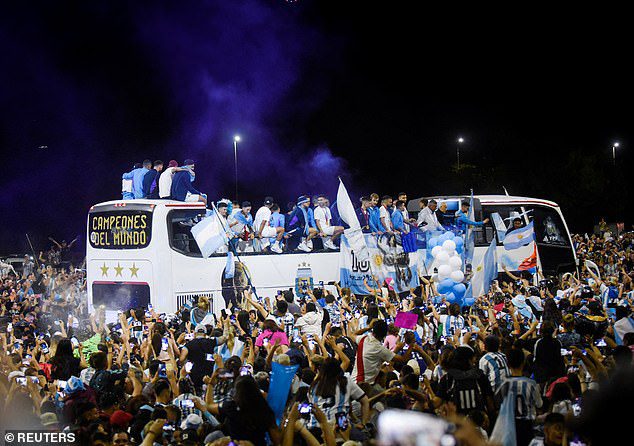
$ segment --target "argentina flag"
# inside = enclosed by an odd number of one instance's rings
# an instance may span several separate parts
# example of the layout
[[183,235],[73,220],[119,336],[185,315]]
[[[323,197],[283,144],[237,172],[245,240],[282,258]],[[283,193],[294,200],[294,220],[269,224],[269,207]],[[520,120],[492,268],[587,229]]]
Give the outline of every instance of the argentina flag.
[[505,238],[503,242],[505,250],[510,250],[517,249],[523,246],[525,246],[534,241],[534,226],[532,220],[527,226],[516,229],[508,233]]
[[498,270],[496,254],[496,239],[493,238],[484,256],[479,264],[474,268],[472,277],[465,294],[465,298],[476,298],[488,292],[489,289],[492,282],[497,276]]
[[191,232],[202,253],[203,257],[207,258],[228,242],[228,239],[223,229],[220,221],[212,215],[213,216],[205,218],[194,226],[192,227]]

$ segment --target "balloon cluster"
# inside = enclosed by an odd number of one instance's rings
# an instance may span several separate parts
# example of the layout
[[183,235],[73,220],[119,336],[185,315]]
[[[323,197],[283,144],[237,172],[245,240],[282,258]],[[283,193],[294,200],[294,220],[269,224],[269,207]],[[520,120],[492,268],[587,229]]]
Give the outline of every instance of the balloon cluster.
[[438,273],[436,277],[438,283],[437,288],[438,292],[444,295],[448,303],[457,303],[462,306],[466,290],[466,286],[463,282],[465,277],[462,268],[462,255],[464,244],[462,237],[456,235],[448,230],[441,235],[429,238],[427,249],[431,249],[431,253],[435,260],[437,265]]

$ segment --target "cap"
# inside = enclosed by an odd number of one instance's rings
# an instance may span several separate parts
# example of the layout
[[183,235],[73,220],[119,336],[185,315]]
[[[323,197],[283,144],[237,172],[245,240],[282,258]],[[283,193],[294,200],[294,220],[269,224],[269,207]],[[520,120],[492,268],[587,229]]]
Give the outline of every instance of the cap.
[[196,326],[195,331],[196,333],[200,333],[207,334],[207,330],[205,325],[201,324],[200,324]]
[[243,208],[247,207],[251,207],[252,206],[251,202],[247,201],[243,201],[241,204],[242,209]]
[[299,205],[303,204],[307,202],[310,202],[310,198],[306,196],[303,195],[299,197],[298,196],[297,205]]
[[41,413],[40,418],[41,424],[44,426],[48,426],[59,423],[56,414],[52,412]]
[[187,159],[185,160],[183,165],[186,166],[194,165],[195,163],[195,161],[191,159]]
[[178,167],[178,162],[175,160],[170,160],[168,164],[168,168],[171,167]]
[[274,200],[273,197],[267,196],[264,200],[264,205],[268,205],[273,204]]
[[197,429],[203,422],[202,418],[198,415],[194,413],[190,413],[181,423],[181,428],[182,430],[193,429]]
[[127,427],[134,417],[133,415],[129,413],[122,410],[117,410],[111,414],[109,421],[111,425],[124,428]]
[[82,391],[86,389],[81,379],[77,377],[73,376],[71,376],[69,380],[67,382],[65,389],[64,389],[67,394],[72,394],[78,391]]
[[198,443],[199,440],[198,437],[197,431],[194,429],[187,429],[182,432],[181,437],[182,442]]

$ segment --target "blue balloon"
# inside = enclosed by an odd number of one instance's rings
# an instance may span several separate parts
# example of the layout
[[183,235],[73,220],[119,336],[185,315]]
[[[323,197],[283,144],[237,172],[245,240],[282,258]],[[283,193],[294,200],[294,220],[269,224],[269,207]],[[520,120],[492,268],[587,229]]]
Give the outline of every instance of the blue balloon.
[[452,291],[454,284],[454,283],[451,279],[447,278],[445,279],[439,283],[437,289],[439,293],[444,294]]
[[445,295],[446,299],[446,300],[449,304],[460,303],[461,299],[460,299],[452,293],[451,292]]
[[438,246],[439,241],[438,237],[431,237],[427,242],[427,249],[431,249],[436,246]]
[[464,305],[467,306],[472,306],[475,302],[475,298],[465,298],[464,301]]
[[453,240],[456,245],[456,247],[460,246],[461,247],[463,246],[464,242],[462,238],[463,237],[456,236],[452,238],[454,239]]
[[466,291],[466,286],[462,283],[456,283],[452,288],[452,292],[457,296],[461,298],[463,297]]
[[450,231],[446,231],[443,235],[445,238],[445,240],[449,240],[454,238],[454,233]]
[[463,245],[458,246],[457,244],[456,246],[456,251],[458,254],[462,254],[463,250]]

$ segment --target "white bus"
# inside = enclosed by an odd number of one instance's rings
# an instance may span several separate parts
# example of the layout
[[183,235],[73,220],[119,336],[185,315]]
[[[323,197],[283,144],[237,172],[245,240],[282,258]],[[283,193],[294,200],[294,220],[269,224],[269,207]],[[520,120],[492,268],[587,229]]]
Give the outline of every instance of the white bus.
[[[103,305],[110,311],[146,307],[151,303],[157,311],[169,313],[177,311],[181,305],[197,296],[209,296],[216,314],[247,287],[247,272],[259,296],[274,296],[280,291],[292,288],[299,295],[303,286],[323,286],[327,288],[340,277],[339,252],[286,253],[280,254],[241,253],[233,279],[225,279],[226,253],[203,259],[191,232],[190,222],[194,217],[206,214],[204,204],[162,200],[117,200],[94,205],[89,211],[87,225],[87,247],[86,260],[88,299],[91,306]],[[547,273],[560,273],[574,270],[576,261],[566,223],[557,205],[549,201],[520,197],[494,196],[476,196],[474,202],[475,215],[478,221],[496,211],[504,218],[519,209],[532,210],[530,215],[535,222],[538,249],[543,270]],[[496,233],[492,225],[477,229],[474,265],[481,257]],[[463,197],[437,197],[437,201],[446,201],[449,208],[455,208]],[[418,200],[412,200],[407,204],[413,216],[418,209]]]
[[[474,217],[476,221],[482,221],[488,218],[489,222],[481,227],[475,227],[475,250],[472,264],[477,266],[494,237],[497,241],[497,248],[499,272],[503,272],[503,264],[511,271],[517,270],[516,266],[533,251],[529,246],[515,252],[506,251],[496,229],[492,215],[497,213],[507,226],[511,226],[514,217],[520,217],[524,226],[533,220],[535,235],[535,244],[537,248],[537,259],[539,267],[545,276],[554,276],[576,271],[577,258],[566,222],[559,206],[554,202],[542,199],[502,195],[474,195]],[[447,213],[451,222],[462,201],[470,201],[470,196],[440,196],[423,197],[428,200],[435,199],[439,204],[443,202],[447,203]],[[416,215],[419,209],[420,198],[408,202],[409,215]]]

